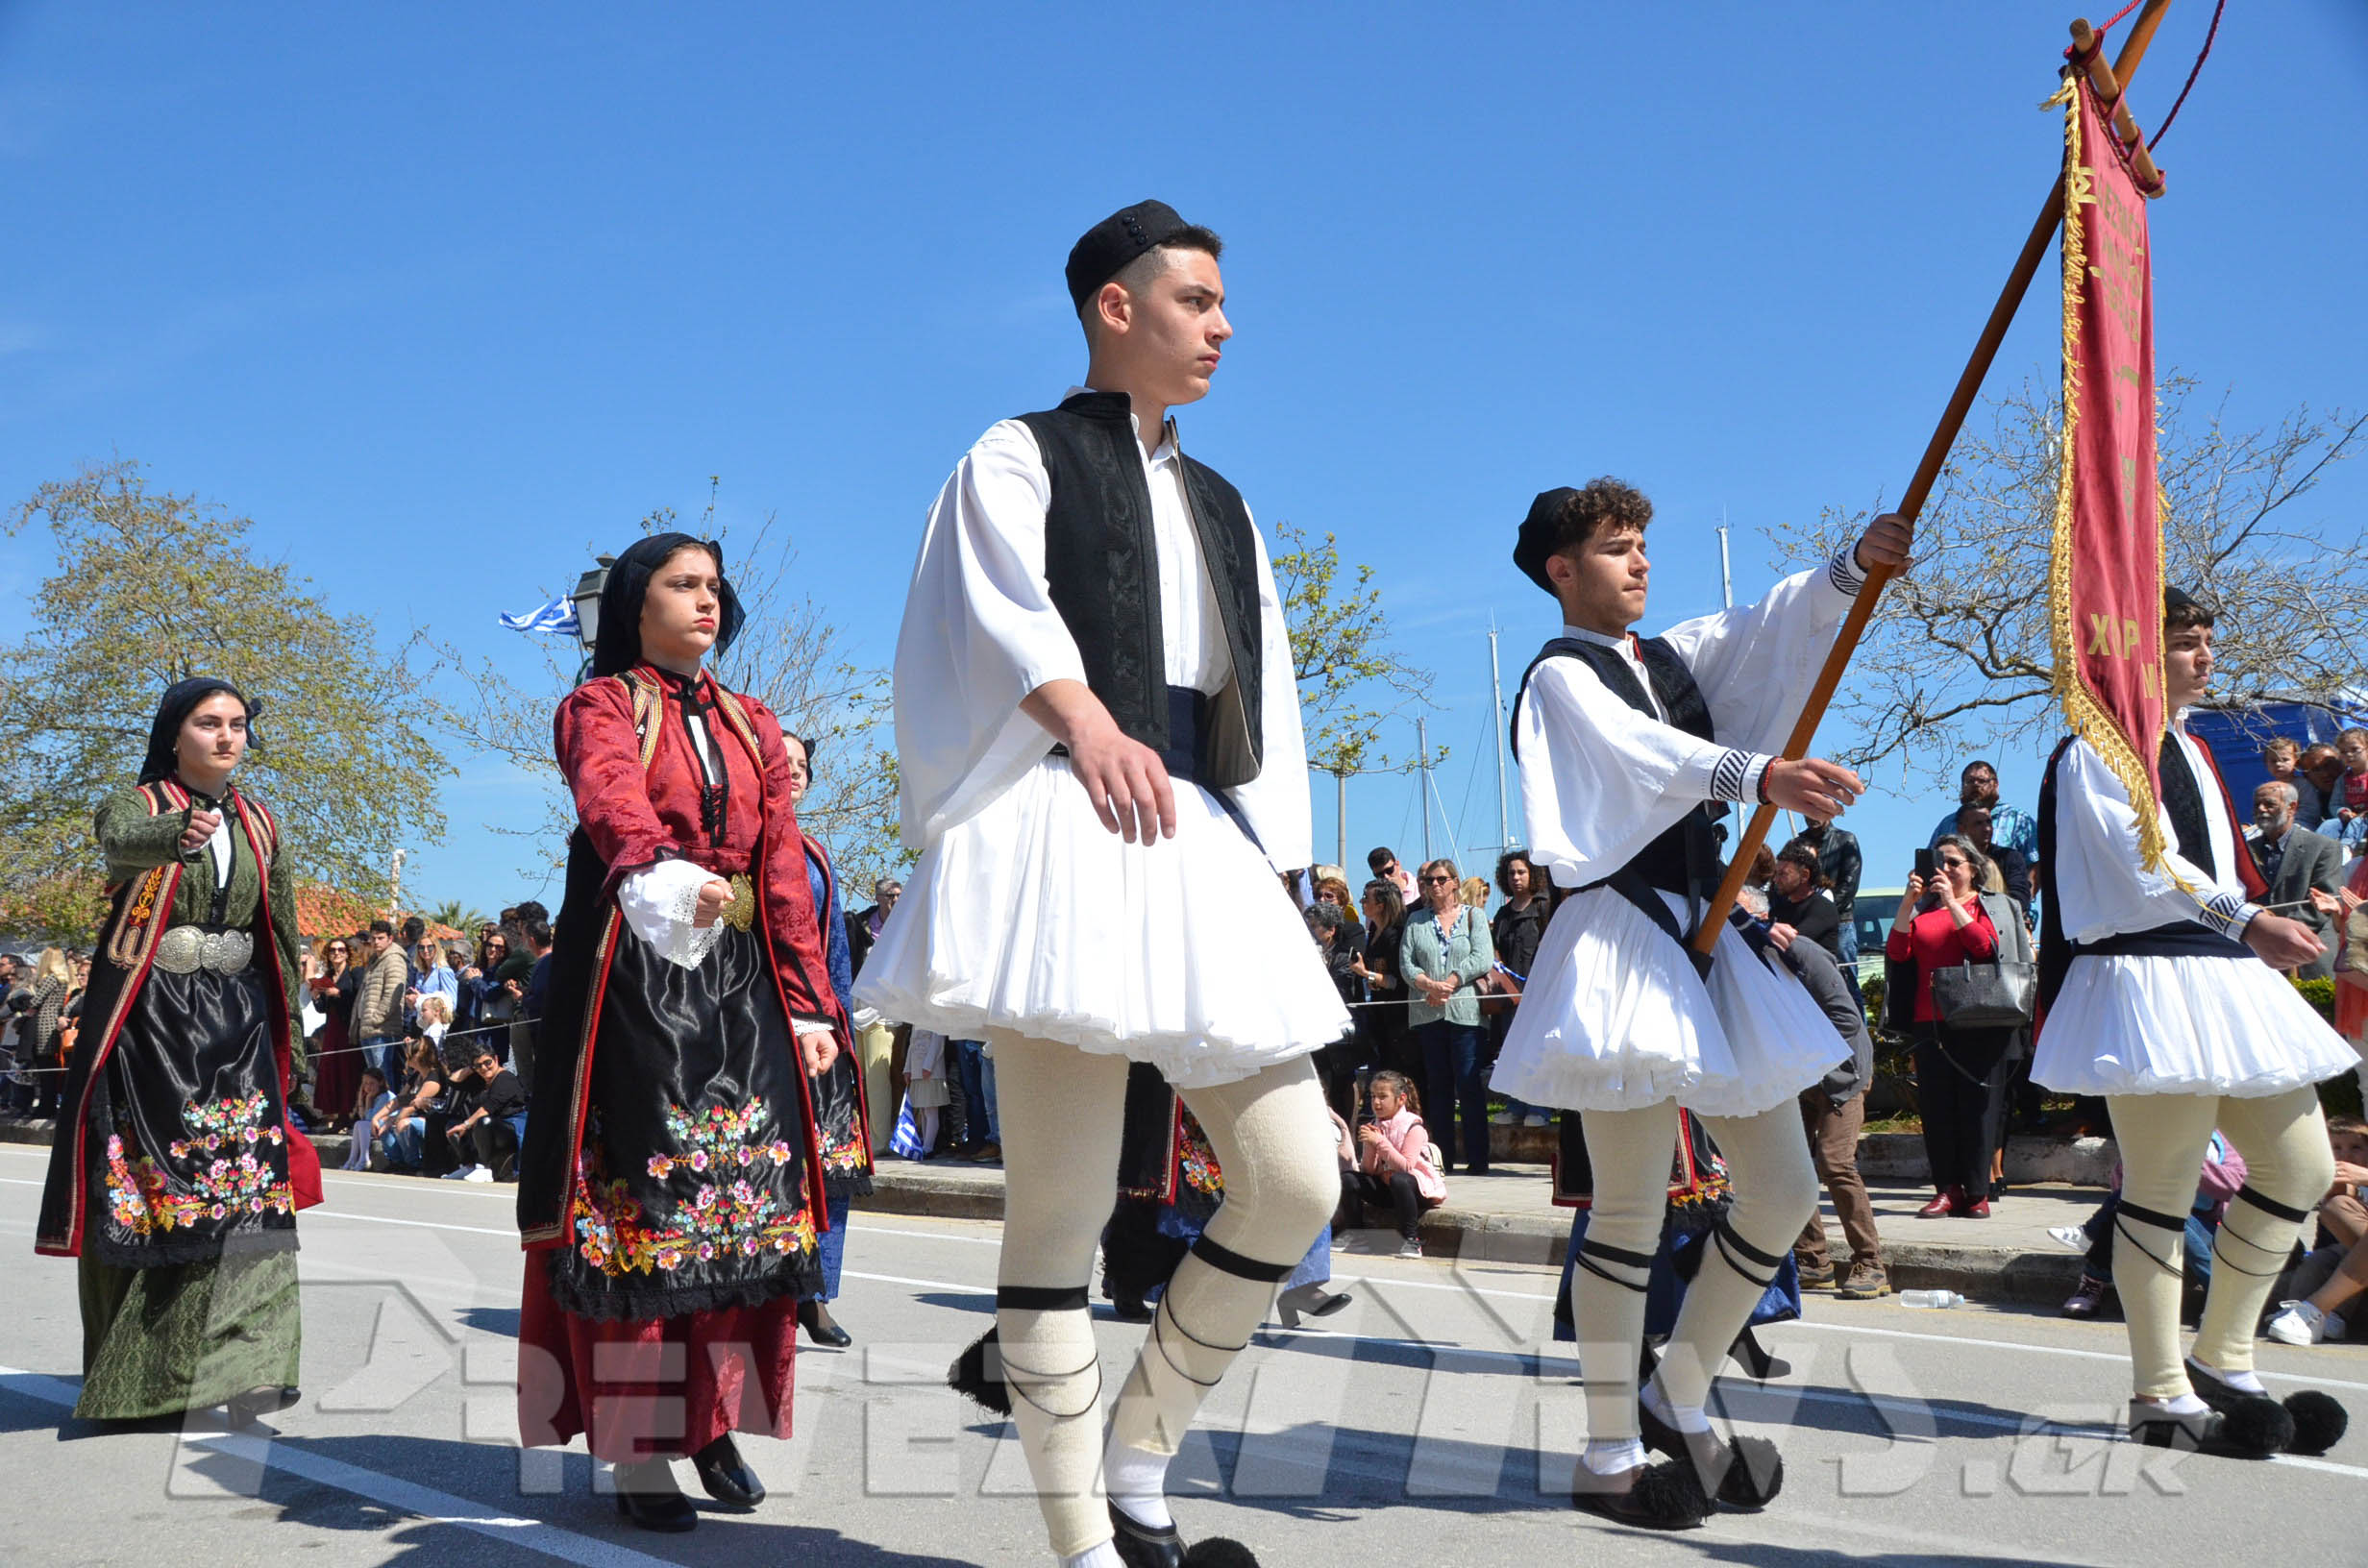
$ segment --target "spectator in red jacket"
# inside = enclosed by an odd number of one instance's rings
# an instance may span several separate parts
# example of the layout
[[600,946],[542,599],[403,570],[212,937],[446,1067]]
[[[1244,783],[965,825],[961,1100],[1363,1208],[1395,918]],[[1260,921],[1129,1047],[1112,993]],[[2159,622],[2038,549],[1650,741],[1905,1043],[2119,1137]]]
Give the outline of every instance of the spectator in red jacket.
[[1997,958],[1998,934],[1977,894],[1987,879],[1988,862],[1968,839],[1953,834],[1941,837],[1934,852],[1936,872],[1929,885],[1921,875],[1911,874],[1885,949],[1887,962],[1905,970],[1891,984],[1911,986],[1917,1093],[1936,1197],[1917,1212],[1920,1218],[1953,1214],[1987,1218],[1991,1150],[1997,1146],[2011,1030],[1948,1028],[1940,1022],[1933,1001],[1933,977],[1938,970]]

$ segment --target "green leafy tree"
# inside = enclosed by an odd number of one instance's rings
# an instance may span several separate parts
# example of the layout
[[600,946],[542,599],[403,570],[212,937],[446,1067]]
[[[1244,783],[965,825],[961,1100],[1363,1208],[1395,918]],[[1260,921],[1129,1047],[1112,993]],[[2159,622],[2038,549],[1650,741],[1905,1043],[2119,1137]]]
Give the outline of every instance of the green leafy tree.
[[1378,739],[1382,723],[1427,700],[1431,674],[1407,663],[1392,649],[1385,613],[1371,565],[1344,566],[1334,533],[1314,542],[1304,529],[1286,522],[1274,526],[1276,540],[1286,547],[1271,558],[1289,634],[1311,767],[1337,774],[1388,770],[1407,765],[1384,753]]
[[435,802],[438,781],[452,771],[427,734],[407,719],[423,693],[406,648],[382,651],[368,617],[336,615],[305,576],[253,552],[249,520],[189,496],[149,491],[140,464],[120,459],[40,487],[4,522],[11,538],[38,523],[48,531],[55,558],[33,597],[29,635],[0,657],[0,925],[70,943],[87,942],[97,919],[100,868],[90,817],[100,796],[134,781],[158,699],[168,683],[196,674],[221,675],[264,705],[257,726],[264,741],[239,777],[276,811],[299,876],[358,891],[382,890],[394,847],[440,839],[445,821]]

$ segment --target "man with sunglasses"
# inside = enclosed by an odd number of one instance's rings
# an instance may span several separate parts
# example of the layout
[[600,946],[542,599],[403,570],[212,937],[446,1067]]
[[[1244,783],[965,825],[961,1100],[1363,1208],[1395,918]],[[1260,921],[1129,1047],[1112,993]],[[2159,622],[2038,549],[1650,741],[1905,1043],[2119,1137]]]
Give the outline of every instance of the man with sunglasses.
[[480,1183],[515,1179],[515,1159],[523,1135],[527,1104],[525,1091],[516,1075],[505,1068],[492,1049],[479,1049],[472,1061],[474,1082],[461,1090],[469,1108],[446,1132],[458,1159],[462,1150],[474,1152],[474,1163],[463,1163],[458,1178]]

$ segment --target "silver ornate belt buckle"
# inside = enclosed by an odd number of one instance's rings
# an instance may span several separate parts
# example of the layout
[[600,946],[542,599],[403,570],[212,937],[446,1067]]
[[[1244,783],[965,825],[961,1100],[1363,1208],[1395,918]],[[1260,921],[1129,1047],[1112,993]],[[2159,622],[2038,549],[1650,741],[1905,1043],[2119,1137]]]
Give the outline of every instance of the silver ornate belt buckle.
[[168,929],[159,941],[154,961],[155,967],[171,973],[188,974],[202,967],[223,973],[235,973],[247,967],[253,956],[253,937],[244,931],[208,932],[196,926],[185,925]]

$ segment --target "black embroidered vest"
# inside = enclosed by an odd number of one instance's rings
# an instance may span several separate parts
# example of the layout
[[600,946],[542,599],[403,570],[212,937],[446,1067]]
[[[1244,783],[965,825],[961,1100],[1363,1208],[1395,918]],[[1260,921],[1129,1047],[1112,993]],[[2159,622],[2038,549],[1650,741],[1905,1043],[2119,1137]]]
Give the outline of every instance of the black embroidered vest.
[[[1714,893],[1721,873],[1714,824],[1728,809],[1724,802],[1705,801],[1650,843],[1619,871],[1633,871],[1651,888],[1706,897]],[[1708,706],[1688,667],[1664,639],[1640,640],[1638,649],[1668,724],[1705,741],[1716,741]],[[1651,700],[1626,661],[1612,648],[1573,637],[1549,640],[1524,674],[1514,710],[1513,750],[1518,760],[1518,705],[1538,666],[1552,657],[1573,657],[1588,665],[1614,695],[1638,712],[1656,718]]]
[[[1172,707],[1166,679],[1157,559],[1147,479],[1125,395],[1088,392],[1071,397],[1054,410],[1020,416],[1035,436],[1049,478],[1046,566],[1049,595],[1079,649],[1090,687],[1127,736],[1159,750],[1169,747]],[[1214,593],[1232,667],[1226,689],[1210,698],[1197,743],[1193,777],[1211,790],[1246,783],[1257,777],[1262,765],[1262,625],[1256,548],[1251,521],[1238,491],[1219,474],[1178,452],[1177,458],[1188,509]]]

